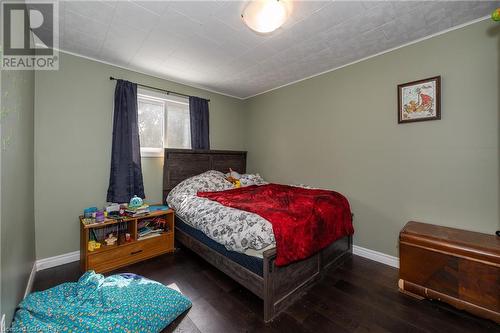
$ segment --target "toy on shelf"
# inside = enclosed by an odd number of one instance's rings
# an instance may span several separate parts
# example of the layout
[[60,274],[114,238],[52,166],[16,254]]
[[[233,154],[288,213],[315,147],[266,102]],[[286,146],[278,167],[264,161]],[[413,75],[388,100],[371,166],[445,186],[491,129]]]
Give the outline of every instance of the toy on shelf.
[[120,205],[119,213],[119,217],[120,216],[122,217],[126,215],[125,212],[125,211],[127,207],[125,204],[121,204],[123,205]]
[[105,215],[103,211],[97,211],[95,214],[95,218],[96,222],[100,223],[104,222],[105,218]]
[[111,246],[116,244],[117,240],[118,240],[117,237],[115,237],[113,233],[110,233],[107,238],[104,239],[104,242],[105,240],[107,246]]
[[108,214],[110,215],[115,214],[119,214],[120,206],[120,204],[112,203],[108,205],[107,205],[105,209]]
[[96,222],[96,212],[98,211],[97,207],[89,207],[84,209],[82,222],[85,224],[92,224]]
[[91,217],[89,218],[82,218],[82,220],[81,220],[83,224],[88,225],[86,224],[91,224],[95,223],[95,219]]
[[84,217],[87,218],[92,218],[96,216],[94,214],[98,211],[97,207],[89,207],[84,209]]
[[143,201],[142,198],[141,198],[136,195],[134,195],[133,199],[132,197],[129,203],[128,208],[137,208],[142,206],[143,205]]
[[92,240],[88,242],[88,251],[92,252],[93,251],[100,248],[101,247],[101,243],[100,243],[96,241]]

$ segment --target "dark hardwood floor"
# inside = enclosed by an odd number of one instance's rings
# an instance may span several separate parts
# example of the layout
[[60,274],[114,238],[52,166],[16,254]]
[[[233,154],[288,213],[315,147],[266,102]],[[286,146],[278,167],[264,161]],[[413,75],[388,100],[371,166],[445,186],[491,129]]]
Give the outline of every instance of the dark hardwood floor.
[[[171,324],[164,332],[321,332],[500,332],[500,327],[493,322],[481,319],[436,302],[419,301],[399,293],[397,289],[397,269],[359,257],[353,256],[339,268],[326,274],[325,278],[309,290],[300,301],[293,305],[270,324],[265,325],[262,320],[262,301],[248,291],[189,251],[183,249],[172,255],[166,255],[124,268],[115,272],[132,272],[169,285],[174,285],[192,300],[193,306],[189,311]],[[43,290],[64,282],[75,281],[80,277],[78,262],[45,270],[37,273],[33,291]]]

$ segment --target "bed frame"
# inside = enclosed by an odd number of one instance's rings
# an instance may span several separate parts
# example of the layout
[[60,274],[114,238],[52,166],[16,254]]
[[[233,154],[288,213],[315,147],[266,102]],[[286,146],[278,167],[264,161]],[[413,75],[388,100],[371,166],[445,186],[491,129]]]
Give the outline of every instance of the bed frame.
[[[209,247],[176,227],[175,234],[175,239],[183,245],[193,251],[214,266],[245,287],[264,301],[264,321],[268,322],[272,320],[283,310],[301,297],[310,286],[321,277],[324,271],[328,268],[336,267],[352,254],[352,236],[342,238],[336,241],[318,253],[306,259],[283,266],[275,266],[276,249],[267,250],[263,254],[263,276],[258,275]],[[211,170],[218,170],[226,173],[230,168],[241,173],[246,173],[246,151],[199,150],[165,149],[164,159],[163,194],[164,201],[170,190],[186,178]]]

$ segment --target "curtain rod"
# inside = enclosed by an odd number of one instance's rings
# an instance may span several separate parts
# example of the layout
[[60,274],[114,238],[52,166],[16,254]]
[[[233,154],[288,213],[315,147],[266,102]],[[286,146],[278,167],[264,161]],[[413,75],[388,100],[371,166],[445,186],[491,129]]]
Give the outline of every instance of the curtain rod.
[[[146,88],[152,89],[165,92],[168,95],[172,94],[174,95],[186,97],[191,97],[193,96],[189,95],[172,91],[171,91],[164,89],[146,85],[133,82],[139,86]],[[109,79],[112,80],[118,80],[118,79],[111,76]],[[210,103],[210,99],[204,99],[206,100]]]

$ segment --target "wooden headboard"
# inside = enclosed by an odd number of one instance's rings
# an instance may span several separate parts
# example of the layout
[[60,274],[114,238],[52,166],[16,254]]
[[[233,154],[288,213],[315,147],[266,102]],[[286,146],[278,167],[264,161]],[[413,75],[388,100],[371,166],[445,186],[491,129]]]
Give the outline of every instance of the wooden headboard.
[[190,177],[204,172],[210,170],[217,170],[223,172],[228,172],[229,168],[240,173],[246,173],[246,158],[247,152],[243,151],[207,150],[170,149],[165,149],[164,155],[163,178],[163,201],[165,201],[167,195],[174,187],[182,181]]

